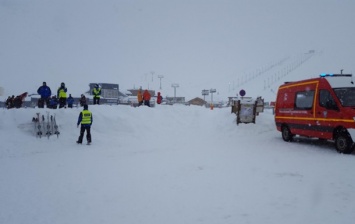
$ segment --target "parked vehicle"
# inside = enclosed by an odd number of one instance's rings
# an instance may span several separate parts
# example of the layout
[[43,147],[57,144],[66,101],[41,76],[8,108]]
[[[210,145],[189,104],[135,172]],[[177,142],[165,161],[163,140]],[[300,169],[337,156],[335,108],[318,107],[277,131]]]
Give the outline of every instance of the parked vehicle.
[[275,111],[275,121],[277,130],[281,132],[284,141],[292,141],[295,135],[318,138],[328,140],[334,140],[336,150],[340,153],[348,154],[352,153],[355,147],[355,86],[351,74],[323,74],[318,78],[311,79],[294,82],[287,82],[279,87],[276,100]]

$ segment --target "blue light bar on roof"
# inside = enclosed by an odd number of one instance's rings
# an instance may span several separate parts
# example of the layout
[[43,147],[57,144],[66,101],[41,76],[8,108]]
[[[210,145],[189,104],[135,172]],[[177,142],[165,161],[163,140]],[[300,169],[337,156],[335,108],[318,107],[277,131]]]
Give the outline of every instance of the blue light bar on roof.
[[327,74],[323,73],[319,75],[321,76],[319,77],[324,77],[333,76],[333,74]]

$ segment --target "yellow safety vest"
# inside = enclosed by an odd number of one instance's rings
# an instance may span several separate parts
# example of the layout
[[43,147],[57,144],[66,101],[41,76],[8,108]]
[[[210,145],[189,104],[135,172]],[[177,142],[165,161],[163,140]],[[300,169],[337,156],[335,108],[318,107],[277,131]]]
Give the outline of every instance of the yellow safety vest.
[[99,92],[100,94],[100,88],[94,88],[93,91],[95,97],[100,98]]
[[82,113],[82,119],[81,124],[91,124],[91,120],[92,114],[91,112],[87,110],[84,110],[80,113]]
[[58,98],[66,98],[67,97],[66,93],[63,89],[59,89],[59,93]]

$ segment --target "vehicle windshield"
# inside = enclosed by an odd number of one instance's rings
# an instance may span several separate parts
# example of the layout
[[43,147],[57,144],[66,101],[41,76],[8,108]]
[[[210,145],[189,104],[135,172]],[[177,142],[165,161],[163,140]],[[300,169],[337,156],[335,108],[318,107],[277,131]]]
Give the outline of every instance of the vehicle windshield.
[[342,105],[342,106],[347,107],[355,107],[355,88],[337,88],[333,90],[340,101]]

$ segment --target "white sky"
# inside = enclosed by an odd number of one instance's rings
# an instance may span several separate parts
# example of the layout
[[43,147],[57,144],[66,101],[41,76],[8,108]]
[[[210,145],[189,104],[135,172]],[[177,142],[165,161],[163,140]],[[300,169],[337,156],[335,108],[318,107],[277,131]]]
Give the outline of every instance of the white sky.
[[[5,94],[18,94],[25,91],[34,92],[42,82],[46,81],[51,88],[56,89],[62,81],[67,84],[69,92],[80,93],[87,90],[89,82],[110,82],[119,84],[122,91],[134,87],[155,89],[159,88],[158,75],[164,75],[162,82],[164,96],[173,94],[172,83],[179,83],[178,95],[189,97],[201,96],[201,89],[216,88],[223,98],[235,94],[236,90],[231,93],[230,87],[231,83],[237,83],[245,73],[257,70],[283,58],[301,54],[313,49],[319,52],[317,61],[310,61],[303,70],[309,74],[316,75],[322,72],[337,72],[341,69],[351,73],[354,69],[355,47],[355,28],[353,24],[354,18],[355,0],[333,0],[294,1],[274,0],[270,1],[200,0],[175,0],[171,1],[155,0],[107,0],[103,1],[63,0],[59,1],[49,0],[0,0],[0,73],[1,77],[0,86],[5,87]],[[244,86],[250,91],[254,86]]]

